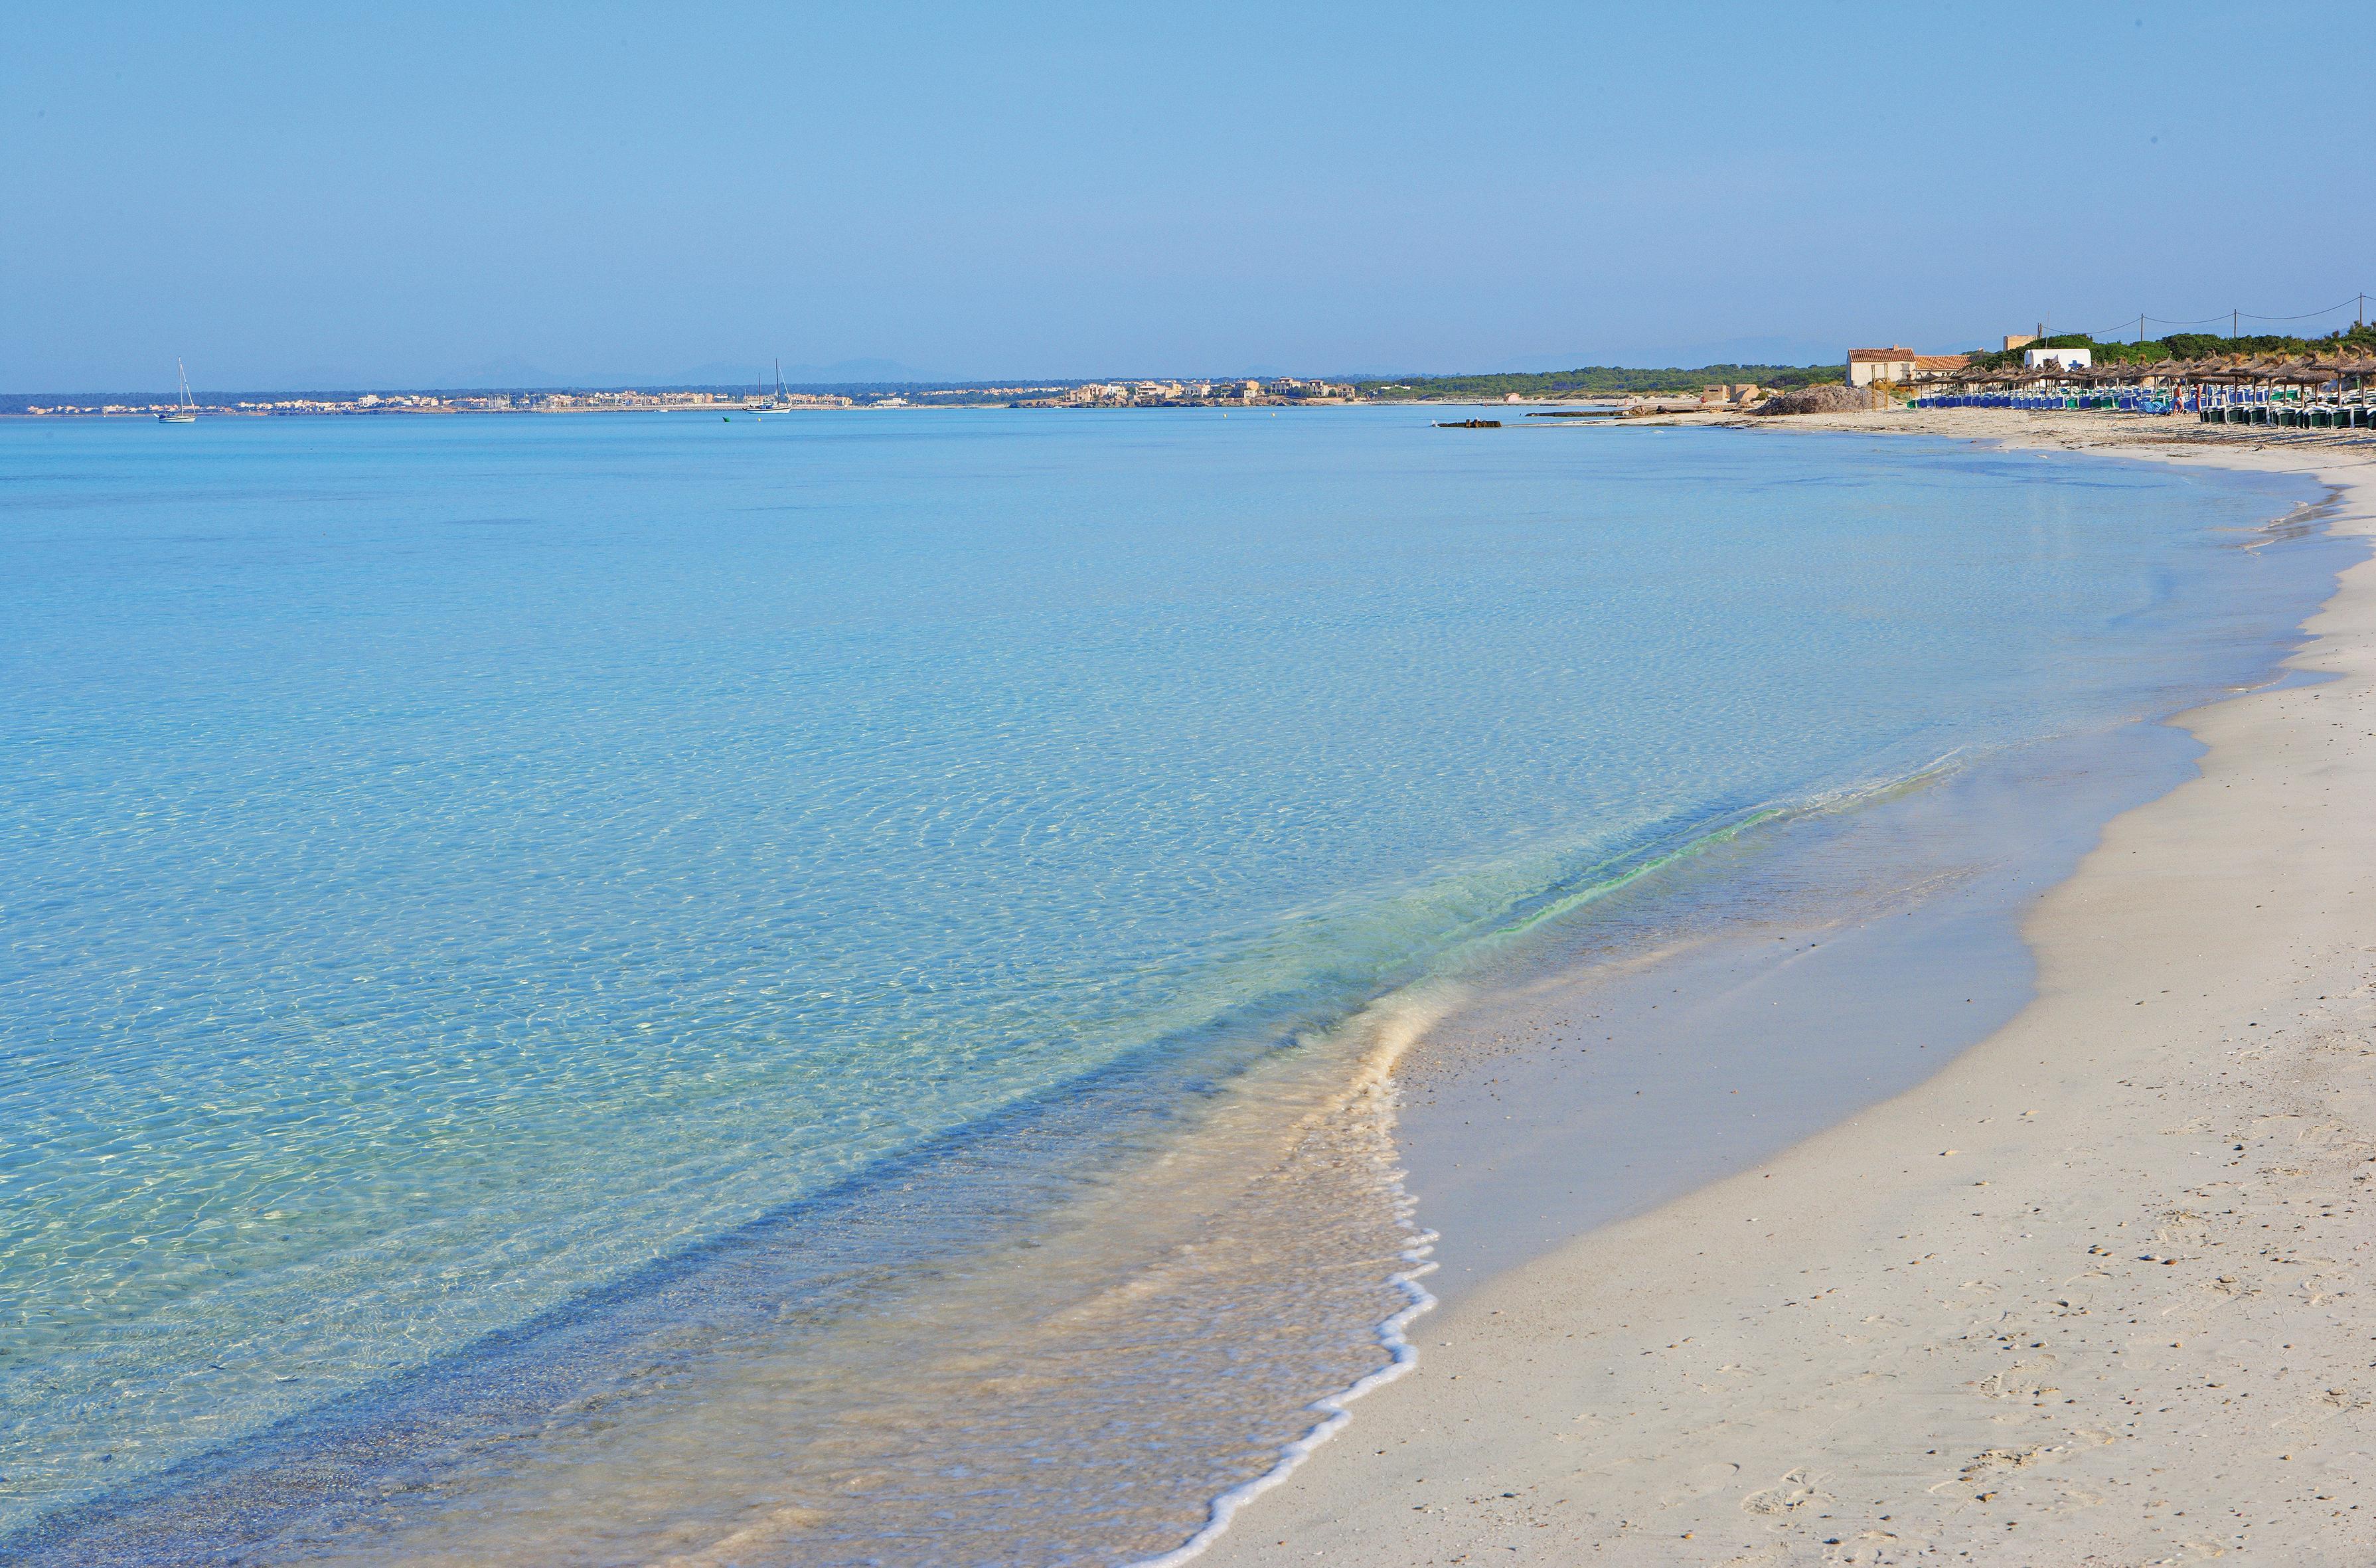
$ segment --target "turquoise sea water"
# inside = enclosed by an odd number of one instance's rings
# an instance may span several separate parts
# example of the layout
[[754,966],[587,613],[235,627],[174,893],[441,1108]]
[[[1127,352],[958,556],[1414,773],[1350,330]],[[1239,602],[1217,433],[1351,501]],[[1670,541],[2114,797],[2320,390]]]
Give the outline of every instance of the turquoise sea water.
[[[0,444],[0,1537],[19,1560],[149,1562],[434,1556],[413,1530],[484,1530],[564,1407],[624,1426],[766,1360],[861,1365],[832,1324],[933,1285],[860,1338],[894,1361],[900,1324],[958,1322],[988,1253],[1221,1122],[1220,1085],[1258,1107],[1279,1049],[1456,961],[1462,949],[1706,833],[1971,753],[2121,722],[2257,676],[2332,576],[2335,546],[2247,531],[2311,496],[2299,481],[1895,440],[1632,430],[1437,431],[1411,410],[1279,416],[1013,412],[10,424]],[[1329,1351],[1238,1357],[1228,1312],[1100,1340],[1116,1392],[1095,1420],[1161,1505],[1120,1523],[1073,1508],[1097,1450],[1058,1390],[1004,1396],[995,1443],[1045,1455],[1044,1487],[933,1488],[970,1463],[964,1421],[850,1466],[936,1526],[854,1522],[803,1493],[762,1544],[731,1547],[656,1502],[595,1542],[540,1535],[521,1561],[1113,1562],[1178,1544],[1216,1491],[1257,1473],[1375,1347],[1393,1254],[1372,1236],[1339,1259],[1345,1294],[1278,1313],[1332,1325]],[[1241,1368],[1205,1446],[1177,1451],[1137,1405],[1186,1380],[1168,1345]],[[749,1421],[831,1426],[856,1372]],[[1044,1266],[1129,1273],[1129,1257],[1076,1245]],[[1028,1365],[993,1335],[977,1360]]]

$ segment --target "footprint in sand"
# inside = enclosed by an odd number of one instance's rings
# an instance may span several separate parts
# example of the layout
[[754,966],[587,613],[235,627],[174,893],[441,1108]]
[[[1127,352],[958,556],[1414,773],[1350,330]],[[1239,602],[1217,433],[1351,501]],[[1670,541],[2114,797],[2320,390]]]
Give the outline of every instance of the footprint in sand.
[[2055,1357],[2045,1356],[1989,1375],[1973,1385],[1978,1393],[1987,1398],[2035,1398],[2056,1389],[2044,1379],[2057,1363]]
[[1741,1500],[1741,1508],[1750,1513],[1771,1516],[1784,1516],[1829,1499],[1829,1494],[1821,1491],[1806,1468],[1793,1468],[1773,1486],[1749,1493]]

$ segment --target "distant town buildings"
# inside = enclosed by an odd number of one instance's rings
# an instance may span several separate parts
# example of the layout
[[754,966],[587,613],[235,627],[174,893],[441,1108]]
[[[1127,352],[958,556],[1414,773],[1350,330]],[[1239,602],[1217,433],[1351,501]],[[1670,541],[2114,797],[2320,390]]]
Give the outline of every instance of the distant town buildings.
[[1353,385],[1281,377],[1265,383],[1258,380],[1182,381],[1163,380],[1086,384],[1066,389],[1053,400],[1058,406],[1087,408],[1156,407],[1347,402],[1359,398]]
[[[1359,390],[1350,384],[1293,378],[1274,379],[1180,380],[936,387],[900,386],[857,393],[695,390],[646,391],[635,389],[386,393],[255,398],[215,398],[199,402],[200,412],[211,416],[443,414],[485,412],[683,411],[760,414],[818,410],[974,407],[1167,407],[1335,403],[1359,400]],[[170,403],[55,400],[24,404],[21,412],[34,416],[149,416],[171,410]]]
[[2023,362],[2026,368],[2033,369],[2048,367],[2068,370],[2091,367],[2092,350],[2085,348],[2028,348],[2024,351]]
[[1355,399],[1360,395],[1351,384],[1337,384],[1316,380],[1301,381],[1286,377],[1270,383],[1267,389],[1272,396],[1284,399],[1312,401],[1344,401]]

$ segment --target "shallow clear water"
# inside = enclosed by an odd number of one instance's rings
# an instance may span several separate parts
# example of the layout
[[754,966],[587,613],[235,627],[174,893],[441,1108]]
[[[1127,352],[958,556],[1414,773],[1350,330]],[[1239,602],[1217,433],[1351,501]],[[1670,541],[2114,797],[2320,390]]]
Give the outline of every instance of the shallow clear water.
[[1892,441],[1631,430],[1433,431],[1421,410],[1288,415],[973,413],[15,424],[0,429],[0,1545],[31,1560],[257,1561],[1112,1562],[1177,1545],[1215,1493],[1265,1469],[1321,1397],[1375,1368],[1408,1241],[1374,1099],[1343,1087],[1380,1027],[1336,1028],[1363,1006],[1681,844],[1967,750],[2110,724],[2259,673],[2334,566],[2314,540],[2245,550],[2243,529],[2309,497],[2299,481]]

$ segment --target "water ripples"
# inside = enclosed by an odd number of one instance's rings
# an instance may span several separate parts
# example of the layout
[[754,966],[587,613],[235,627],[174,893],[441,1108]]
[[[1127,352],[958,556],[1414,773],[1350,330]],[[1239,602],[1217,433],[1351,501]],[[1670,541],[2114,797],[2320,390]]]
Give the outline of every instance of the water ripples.
[[[123,424],[8,429],[0,747],[0,1530],[113,1528],[201,1504],[252,1520],[295,1432],[408,1466],[425,1508],[542,1410],[589,1399],[599,1346],[661,1431],[735,1440],[658,1391],[685,1296],[639,1286],[771,1235],[766,1276],[694,1360],[748,1371],[784,1350],[757,1327],[814,1267],[873,1281],[770,1387],[859,1406],[885,1300],[921,1302],[921,1260],[1020,1236],[1221,1117],[1249,1169],[1289,1170],[1275,1119],[1212,1106],[1302,1106],[1329,1082],[1246,1074],[1645,846],[1978,744],[2118,719],[2255,656],[2306,570],[2286,552],[2226,550],[2216,530],[2293,500],[2275,481],[2101,466],[2081,492],[2032,461],[1902,446],[1550,431],[1454,450],[1398,412],[1287,421],[860,418],[702,427],[657,420],[222,422],[170,449]],[[1192,1218],[1124,1249],[1037,1240],[1051,1323],[1195,1249],[1251,1296],[1228,1336],[1310,1324],[1176,1462],[1176,1486],[1099,1541],[1194,1526],[1181,1501],[1290,1437],[1305,1404],[1370,1366],[1400,1228],[1378,1159],[1345,1157],[1280,1204],[1338,1217],[1343,1291],[1320,1309],[1261,1225]],[[1102,1352],[950,1332],[987,1363],[1047,1356],[1121,1402],[1146,1396],[1160,1315],[1206,1311],[1184,1284]],[[1015,1194],[997,1224],[837,1224],[827,1244],[783,1218],[906,1170],[943,1217],[970,1212],[948,1182]],[[966,1162],[900,1166],[990,1126],[1036,1127],[1128,1065],[1129,1113],[998,1146],[1011,1190]],[[981,1443],[1043,1453],[1079,1414],[1047,1382],[982,1415]],[[978,1279],[915,1313],[946,1324],[1001,1291]],[[461,1413],[494,1386],[518,1393],[485,1428]],[[1084,1524],[1040,1503],[1042,1549]]]

